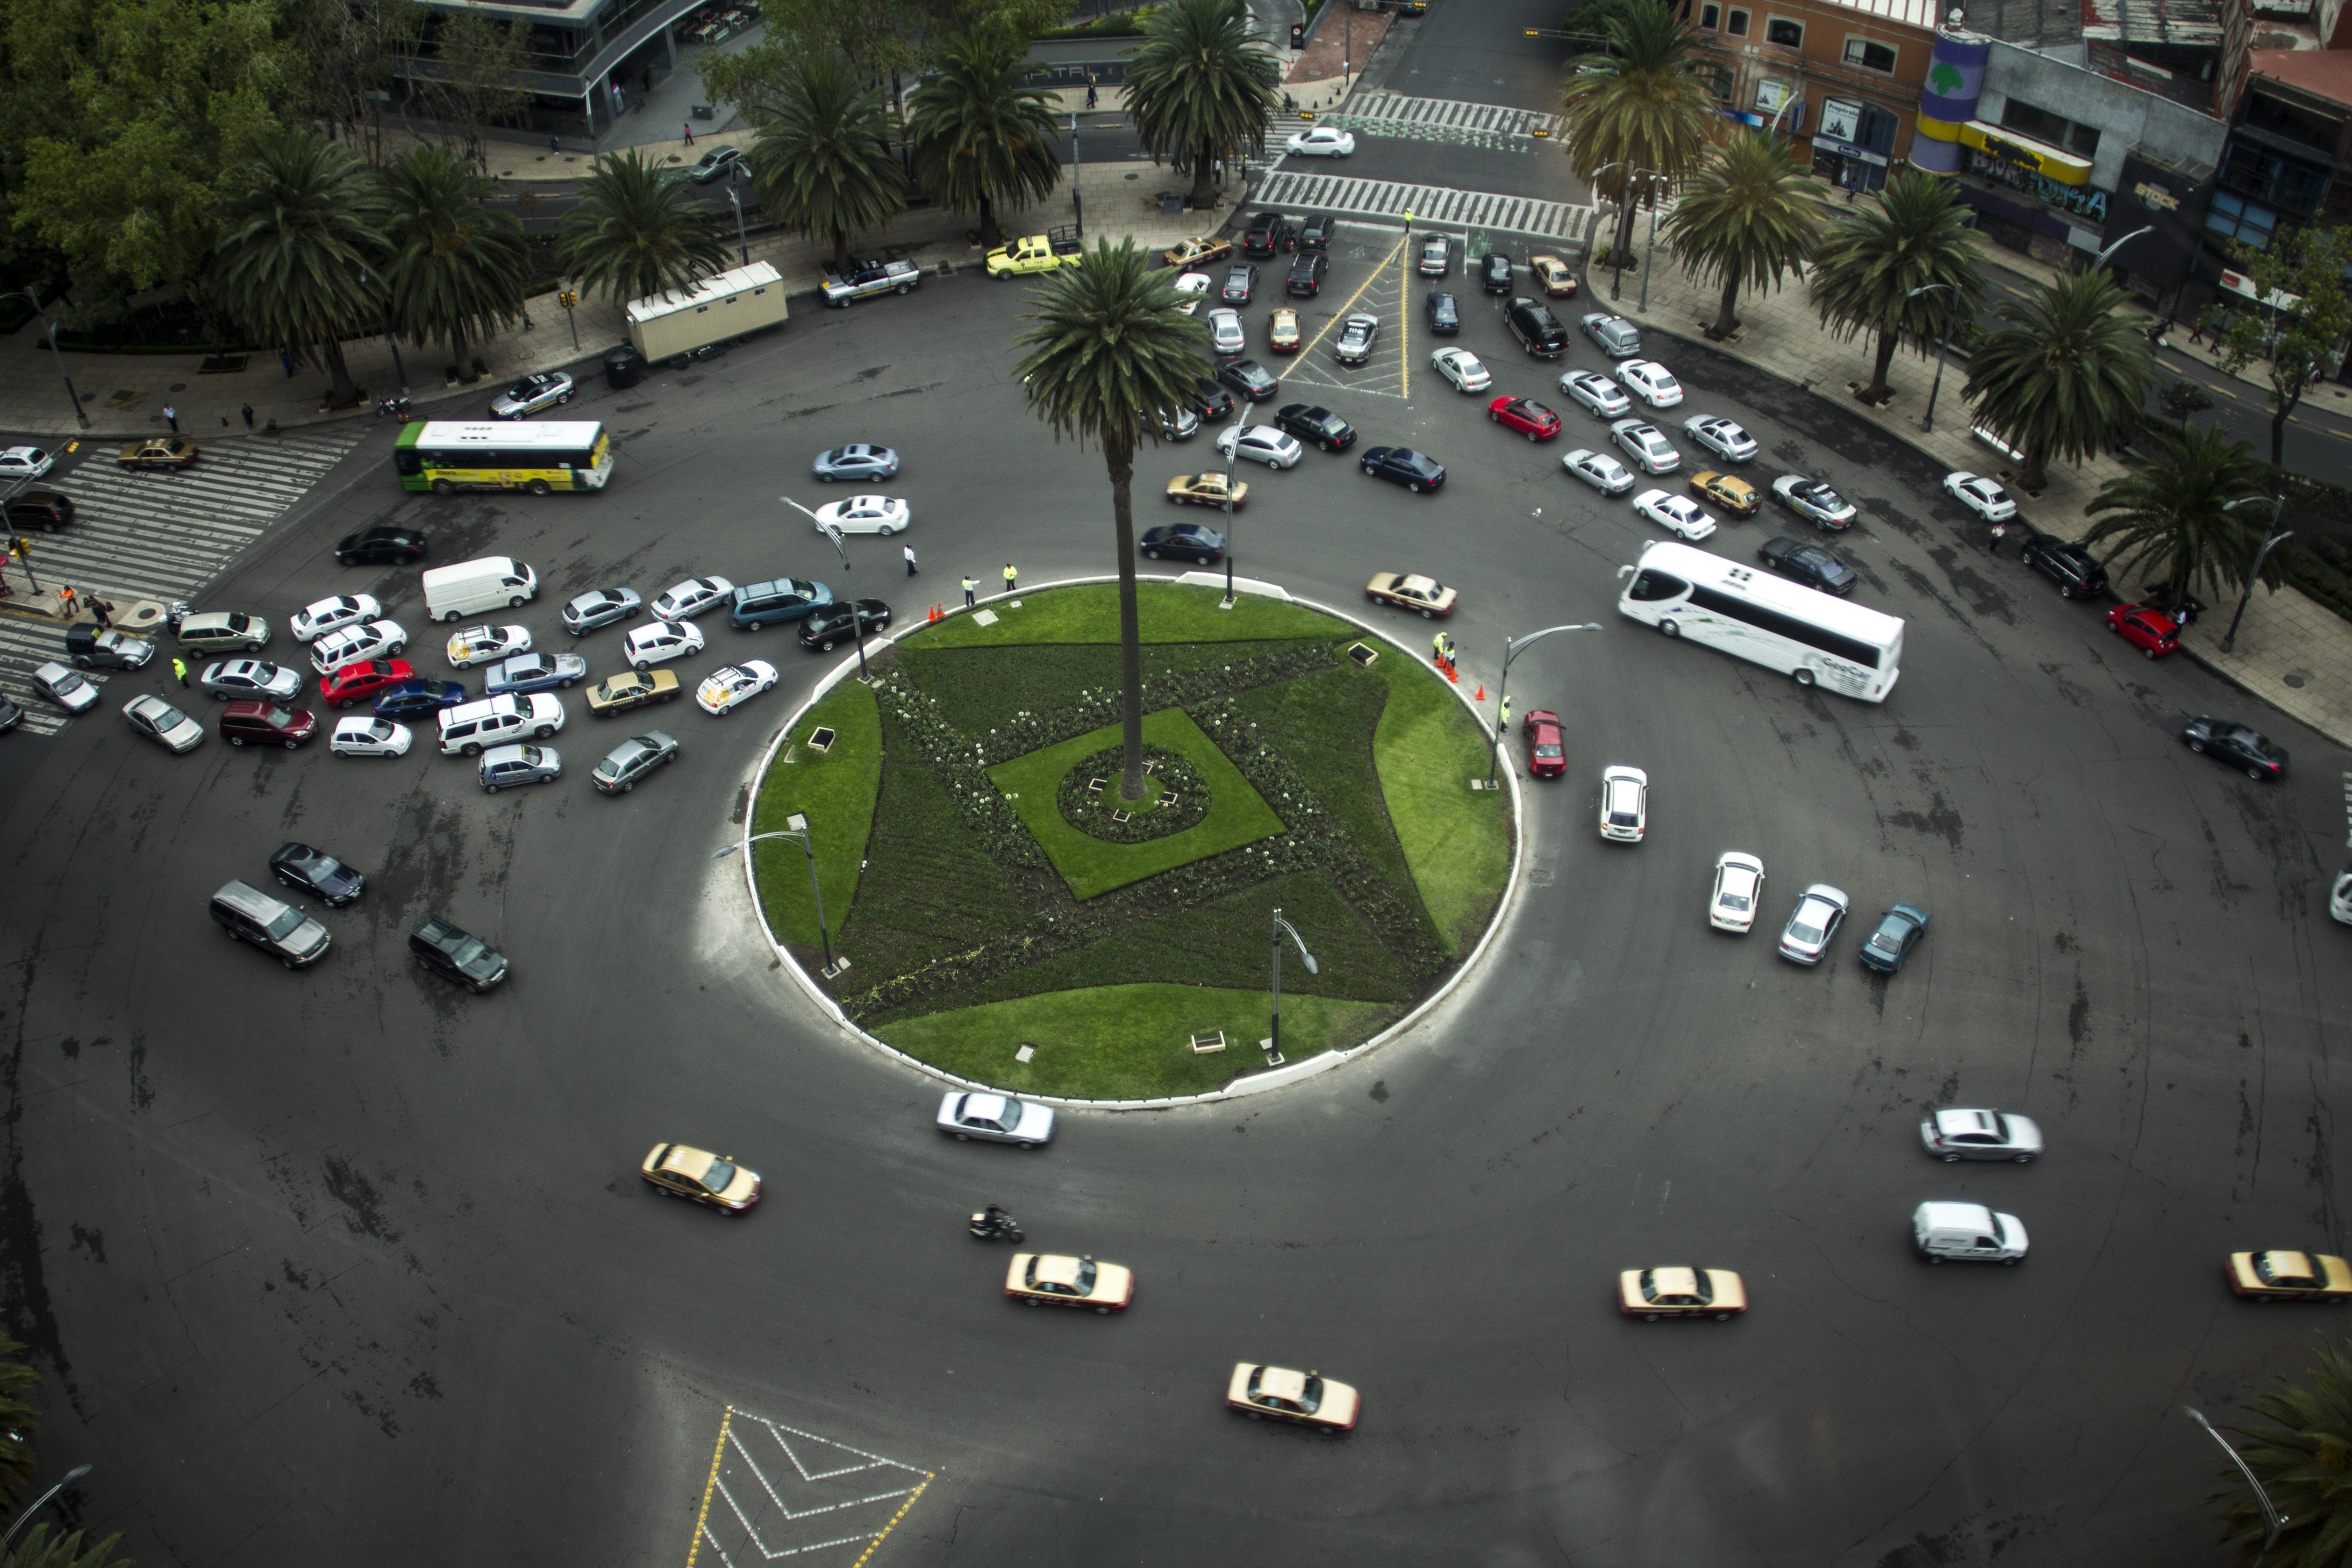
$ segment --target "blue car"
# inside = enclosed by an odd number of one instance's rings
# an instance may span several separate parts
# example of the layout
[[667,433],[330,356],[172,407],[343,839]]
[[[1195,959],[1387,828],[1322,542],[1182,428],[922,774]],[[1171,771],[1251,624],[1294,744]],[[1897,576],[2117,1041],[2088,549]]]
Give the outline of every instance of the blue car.
[[582,655],[533,653],[512,657],[489,668],[485,683],[485,696],[546,691],[560,688],[568,689],[586,675],[587,666]]
[[378,717],[392,719],[430,718],[440,710],[468,701],[468,690],[462,682],[419,679],[402,683],[379,694],[372,708]]
[[1893,906],[1861,946],[1858,956],[1864,965],[1888,973],[1898,972],[1915,946],[1923,938],[1930,921],[1927,912],[1912,905],[1898,903]]

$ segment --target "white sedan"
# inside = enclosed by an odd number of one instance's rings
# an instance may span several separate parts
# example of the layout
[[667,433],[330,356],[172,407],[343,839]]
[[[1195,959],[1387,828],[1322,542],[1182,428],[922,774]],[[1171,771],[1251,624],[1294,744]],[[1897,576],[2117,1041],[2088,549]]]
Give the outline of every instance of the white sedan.
[[1949,473],[1943,482],[1943,489],[1956,500],[1988,521],[2005,521],[2016,516],[2016,504],[2002,486],[1990,479],[1964,471]]
[[0,450],[0,478],[19,479],[33,479],[44,476],[53,468],[56,460],[55,455],[32,446],[18,446]]
[[1671,493],[1660,489],[1651,489],[1636,497],[1633,504],[1635,510],[1688,542],[1696,542],[1710,537],[1717,529],[1717,522],[1689,497]]
[[289,618],[289,629],[296,641],[306,644],[321,636],[352,625],[376,619],[383,614],[380,601],[369,595],[344,595],[316,601]]
[[624,660],[640,674],[646,673],[653,665],[701,651],[705,639],[697,624],[689,621],[667,622],[656,621],[633,628],[624,642]]
[[1460,392],[1469,394],[1486,390],[1491,384],[1491,376],[1475,355],[1462,348],[1445,347],[1435,351],[1431,357],[1431,365]]
[[1613,764],[1605,769],[1598,808],[1599,836],[1611,841],[1641,843],[1646,829],[1646,773],[1641,769]]
[[1210,333],[1212,350],[1218,354],[1240,354],[1246,347],[1246,333],[1239,312],[1232,308],[1220,308],[1209,310],[1206,320]]
[[1672,374],[1662,364],[1643,359],[1629,358],[1619,362],[1614,367],[1616,375],[1633,394],[1655,410],[1677,406],[1684,399],[1683,390]]
[[1560,390],[1598,417],[1613,420],[1630,413],[1631,402],[1624,391],[1606,377],[1590,371],[1571,370],[1561,375],[1559,384]]
[[319,676],[325,677],[344,667],[377,658],[393,658],[404,650],[408,637],[404,626],[386,618],[350,626],[319,638],[310,645],[312,667]]
[[734,593],[735,585],[725,577],[709,576],[686,580],[659,594],[646,607],[656,619],[671,621],[691,618],[727,601]]
[[1217,450],[1227,457],[1265,463],[1269,468],[1285,469],[1294,467],[1304,454],[1301,443],[1271,425],[1227,427],[1216,440]]
[[1286,142],[1286,153],[1294,155],[1340,157],[1351,155],[1356,149],[1355,140],[1351,133],[1328,126],[1317,126],[1304,132],[1291,135]]
[[1213,286],[1213,280],[1208,274],[1194,271],[1184,273],[1175,280],[1174,289],[1182,302],[1180,308],[1189,316],[1196,313],[1202,300]]
[[385,719],[353,714],[338,720],[331,737],[330,749],[332,754],[366,757],[398,757],[406,754],[413,741],[409,727]]
[[706,677],[697,689],[696,700],[705,712],[722,717],[740,703],[775,685],[780,676],[774,666],[765,660],[750,659],[739,666],[723,667]]
[[1577,449],[1565,454],[1562,459],[1563,468],[1570,475],[1587,482],[1606,496],[1621,495],[1631,489],[1636,482],[1634,475],[1612,456],[1589,449]]
[[1042,1148],[1052,1137],[1055,1112],[1048,1106],[998,1094],[950,1091],[943,1096],[935,1119],[938,1129],[961,1141],[981,1140],[1016,1143],[1032,1151]]
[[908,502],[895,496],[874,494],[856,496],[819,508],[815,514],[820,531],[828,525],[846,533],[874,533],[887,536],[909,526],[912,512]]
[[458,631],[449,638],[445,651],[451,666],[461,668],[530,651],[533,645],[530,631],[519,625],[498,626],[483,625]]
[[1700,414],[1685,421],[1684,429],[1692,438],[1727,461],[1734,463],[1745,462],[1756,456],[1759,446],[1742,426],[1728,418]]
[[1725,851],[1717,861],[1713,892],[1709,902],[1709,921],[1713,928],[1744,934],[1752,928],[1766,874],[1759,858],[1742,851]]

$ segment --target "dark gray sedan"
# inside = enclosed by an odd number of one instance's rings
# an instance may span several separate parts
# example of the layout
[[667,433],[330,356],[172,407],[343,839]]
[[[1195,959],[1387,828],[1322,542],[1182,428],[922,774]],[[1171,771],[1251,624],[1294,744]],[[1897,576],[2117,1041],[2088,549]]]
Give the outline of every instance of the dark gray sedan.
[[610,795],[627,793],[642,779],[677,758],[680,749],[677,742],[665,732],[652,731],[626,740],[608,753],[596,766],[591,777],[597,791]]

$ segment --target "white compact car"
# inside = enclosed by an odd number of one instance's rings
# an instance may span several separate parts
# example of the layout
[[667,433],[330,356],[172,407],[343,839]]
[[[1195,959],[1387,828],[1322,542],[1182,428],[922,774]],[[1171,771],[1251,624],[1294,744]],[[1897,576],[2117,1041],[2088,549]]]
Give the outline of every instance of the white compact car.
[[0,452],[0,479],[32,479],[43,477],[54,467],[56,456],[39,447],[29,446],[16,446]]
[[519,625],[498,626],[481,625],[462,630],[449,637],[445,652],[451,666],[461,668],[530,651],[533,646],[530,631]]
[[836,528],[845,533],[873,533],[887,536],[907,528],[912,520],[909,503],[895,496],[873,494],[856,496],[819,508],[814,515],[821,531],[825,525]]
[[2025,1257],[2030,1244],[2024,1227],[2015,1215],[1997,1213],[1979,1204],[1929,1201],[1917,1206],[1913,1216],[1914,1245],[1926,1261],[1936,1265],[1949,1260],[1989,1261],[2012,1267]]
[[1339,157],[1351,155],[1357,148],[1352,133],[1328,126],[1316,126],[1306,132],[1290,136],[1286,142],[1286,153],[1290,155]]
[[314,602],[289,618],[289,628],[296,641],[307,644],[318,637],[350,626],[381,618],[382,605],[374,596],[365,595],[338,595]]
[[1677,381],[1664,366],[1654,362],[1638,358],[1630,358],[1619,362],[1614,367],[1617,377],[1630,391],[1654,409],[1670,408],[1682,403],[1685,395]]
[[1766,875],[1759,858],[1739,851],[1727,851],[1718,857],[1708,910],[1710,925],[1716,929],[1744,934],[1752,929]]
[[412,745],[412,732],[406,725],[366,715],[352,715],[338,720],[329,742],[332,754],[368,757],[398,757],[406,754]]
[[764,660],[750,659],[738,666],[723,667],[704,678],[697,689],[696,700],[703,710],[715,716],[724,716],[744,701],[772,688],[780,678],[774,666]]
[[1964,471],[1948,473],[1943,482],[1944,490],[1987,521],[2004,521],[2016,517],[2016,503],[2001,485],[1992,479]]
[[624,642],[623,659],[640,674],[647,672],[654,664],[700,652],[706,642],[697,624],[689,621],[667,622],[656,621],[634,628]]
[[1701,415],[1686,419],[1683,427],[1692,438],[1727,462],[1741,464],[1756,456],[1759,446],[1738,424],[1724,416]]
[[1717,523],[1697,504],[1687,497],[1653,488],[1636,497],[1633,504],[1635,510],[1688,542],[1697,542],[1709,537],[1717,531]]
[[1303,447],[1297,440],[1271,425],[1255,425],[1247,426],[1230,426],[1217,437],[1216,448],[1226,457],[1265,463],[1269,468],[1285,469],[1294,467],[1303,457]]
[[1176,279],[1173,285],[1176,292],[1183,301],[1181,308],[1187,316],[1196,314],[1202,300],[1213,287],[1213,280],[1209,274],[1194,271],[1184,273]]
[[342,628],[317,639],[310,645],[312,668],[322,678],[348,665],[377,658],[392,658],[401,653],[407,645],[407,633],[398,623],[381,619]]
[[996,1094],[951,1091],[943,1096],[936,1116],[937,1128],[961,1141],[981,1140],[1015,1143],[1031,1150],[1040,1149],[1052,1138],[1055,1112],[1048,1106]]
[[1624,391],[1606,377],[1591,371],[1570,370],[1560,376],[1559,389],[1598,417],[1613,420],[1630,413],[1631,402]]
[[1598,805],[1598,830],[1602,838],[1617,842],[1640,843],[1646,830],[1646,773],[1642,770],[1621,764],[1605,767]]

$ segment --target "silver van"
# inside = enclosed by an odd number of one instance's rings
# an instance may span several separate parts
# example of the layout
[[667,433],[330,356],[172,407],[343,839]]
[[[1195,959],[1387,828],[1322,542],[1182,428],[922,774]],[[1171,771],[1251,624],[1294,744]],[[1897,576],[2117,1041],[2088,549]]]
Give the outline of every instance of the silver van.
[[1996,1262],[2013,1266],[2026,1255],[2029,1242],[2023,1226],[2014,1215],[1998,1214],[1978,1204],[1931,1201],[1917,1205],[1913,1221],[1915,1245],[1925,1261],[1937,1265],[1948,1259]]
[[1640,334],[1634,325],[1622,317],[1605,312],[1592,312],[1581,318],[1581,329],[1590,339],[1612,359],[1624,359],[1641,353]]
[[329,949],[331,938],[326,928],[294,907],[240,880],[231,880],[214,895],[210,903],[210,917],[234,939],[247,942],[278,957],[286,969],[298,969],[317,962]]
[[441,710],[437,717],[442,754],[475,756],[489,747],[530,738],[543,739],[562,729],[566,713],[560,700],[547,692],[524,695],[508,693]]

